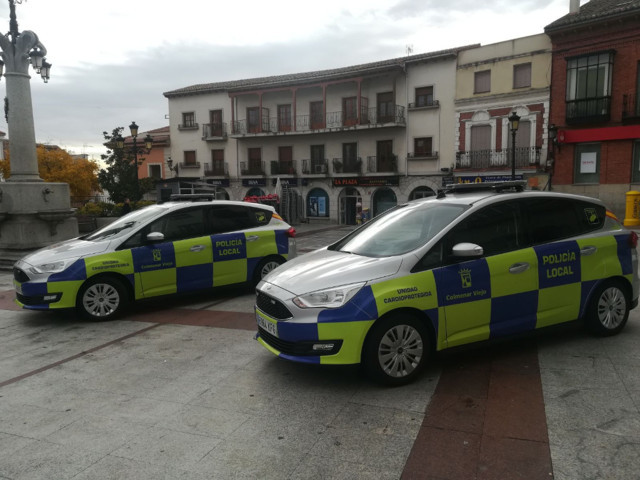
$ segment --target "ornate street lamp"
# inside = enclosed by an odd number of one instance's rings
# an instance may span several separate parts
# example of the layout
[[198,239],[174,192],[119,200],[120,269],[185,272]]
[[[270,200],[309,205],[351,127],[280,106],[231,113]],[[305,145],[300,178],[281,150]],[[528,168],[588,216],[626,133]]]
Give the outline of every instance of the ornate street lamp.
[[[134,157],[135,175],[136,200],[140,200],[141,197],[140,192],[138,166],[139,168],[138,159],[138,152],[139,152],[137,140],[139,127],[134,120],[129,127],[133,143],[132,152]],[[124,150],[125,144],[125,139],[119,133],[113,140],[117,149]],[[144,145],[147,153],[152,149],[153,143],[153,139],[149,133],[144,139]]]
[[510,129],[512,136],[512,148],[511,155],[512,153],[511,163],[512,171],[511,176],[511,180],[515,180],[515,174],[516,152],[516,134],[518,130],[519,126],[519,122],[521,117],[517,115],[516,111],[513,111],[511,115],[508,118],[511,126]]

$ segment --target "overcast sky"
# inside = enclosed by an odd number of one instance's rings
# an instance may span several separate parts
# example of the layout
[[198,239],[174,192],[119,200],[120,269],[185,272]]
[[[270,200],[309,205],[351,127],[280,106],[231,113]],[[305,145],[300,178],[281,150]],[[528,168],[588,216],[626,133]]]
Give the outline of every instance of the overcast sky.
[[[24,0],[16,8],[19,31],[33,30],[47,49],[47,59],[52,65],[50,82],[46,85],[33,70],[31,83],[37,142],[55,144],[75,153],[85,153],[97,160],[104,151],[102,132],[124,127],[135,121],[143,132],[168,125],[168,104],[163,92],[197,84],[335,68],[405,56],[409,44],[417,54],[477,43],[488,44],[543,32],[545,26],[568,13],[570,0],[325,0],[318,2],[299,0],[249,0],[222,2],[214,0],[112,0],[99,2],[94,0]],[[7,0],[0,0],[0,32],[9,31],[9,8]],[[2,114],[0,130],[9,131]],[[0,94],[5,95],[5,81],[1,81]]]

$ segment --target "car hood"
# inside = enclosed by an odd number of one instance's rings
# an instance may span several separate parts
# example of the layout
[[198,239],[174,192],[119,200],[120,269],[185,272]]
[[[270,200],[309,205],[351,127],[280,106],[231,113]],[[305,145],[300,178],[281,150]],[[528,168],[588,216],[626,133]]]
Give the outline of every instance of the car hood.
[[22,258],[20,261],[33,266],[51,262],[73,258],[79,258],[98,254],[107,250],[111,242],[108,240],[93,242],[77,238],[49,246],[36,251]]
[[402,257],[386,257],[380,258],[363,256],[337,251],[328,250],[324,248],[301,256],[285,263],[268,275],[264,280],[296,295],[352,283],[369,281],[393,275],[397,273],[402,263]]

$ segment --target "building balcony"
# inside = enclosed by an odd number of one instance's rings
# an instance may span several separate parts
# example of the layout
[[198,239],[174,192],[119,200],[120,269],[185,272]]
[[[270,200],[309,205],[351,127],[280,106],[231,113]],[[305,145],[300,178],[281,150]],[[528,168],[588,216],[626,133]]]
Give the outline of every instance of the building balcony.
[[388,156],[367,156],[367,173],[397,173],[398,170],[397,157],[396,155],[392,155]]
[[352,115],[342,111],[328,112],[323,116],[297,115],[293,118],[265,117],[261,122],[249,123],[246,119],[234,121],[232,127],[232,136],[259,135],[277,135],[319,133],[348,128],[374,128],[406,126],[405,110],[404,106],[397,105],[389,111],[380,112],[377,108],[362,108],[360,116]]
[[246,176],[265,176],[265,166],[263,161],[251,161],[249,162],[240,162],[241,175]]
[[297,163],[295,159],[290,161],[270,161],[270,167],[271,175],[274,176],[280,175],[297,176]]
[[421,152],[409,152],[407,155],[407,160],[435,160],[439,158],[439,154],[437,151],[423,152],[425,151]]
[[[513,149],[507,148],[508,149],[495,150],[459,151],[456,155],[456,169],[485,170],[503,170],[511,168],[512,162]],[[515,152],[515,167],[521,169],[530,169],[535,168],[540,164],[541,147],[516,147]]]
[[182,131],[194,130],[198,130],[200,125],[196,122],[193,123],[179,124],[178,129]]
[[410,111],[414,110],[427,109],[437,109],[440,107],[439,100],[434,100],[422,102],[410,103],[408,105],[408,110]]
[[635,92],[630,94],[624,94],[623,97],[622,120],[625,121],[636,121],[640,120],[640,102],[638,102],[638,98]]
[[200,169],[201,167],[201,163],[199,162],[181,162],[180,161],[179,166],[181,170],[189,170]]
[[227,123],[206,123],[208,124],[203,124],[202,137],[203,140],[208,141],[226,140],[228,135],[227,132]]
[[218,177],[229,177],[228,168],[228,163],[225,161],[223,165],[217,164],[213,165],[209,163],[205,163],[205,169],[204,167],[205,176]]
[[315,160],[307,159],[302,159],[302,175],[328,175],[328,160],[326,159]]
[[566,123],[570,125],[609,122],[610,118],[611,96],[605,96],[603,97],[597,97],[575,100],[566,100]]
[[355,158],[344,159],[340,158],[332,158],[333,172],[335,174],[356,174],[360,175],[362,172],[362,159],[359,157]]

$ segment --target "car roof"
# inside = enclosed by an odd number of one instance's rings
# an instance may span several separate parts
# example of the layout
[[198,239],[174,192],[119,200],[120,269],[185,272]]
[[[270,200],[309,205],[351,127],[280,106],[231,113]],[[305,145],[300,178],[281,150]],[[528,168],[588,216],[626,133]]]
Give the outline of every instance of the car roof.
[[443,189],[438,191],[437,195],[411,201],[410,203],[426,203],[439,202],[460,204],[467,205],[473,205],[477,203],[491,203],[491,199],[514,199],[535,196],[551,198],[565,198],[584,201],[600,205],[605,206],[601,200],[595,198],[578,195],[559,192],[553,192],[534,190],[525,190],[526,182],[520,181],[512,181],[508,182],[504,182],[469,184],[457,184],[448,186]]
[[174,209],[185,208],[191,206],[195,203],[209,205],[228,206],[230,205],[257,208],[275,212],[275,208],[272,206],[258,203],[242,201],[222,200],[213,200],[205,196],[196,195],[179,195],[181,196],[172,195],[171,200],[158,204],[170,209]]

